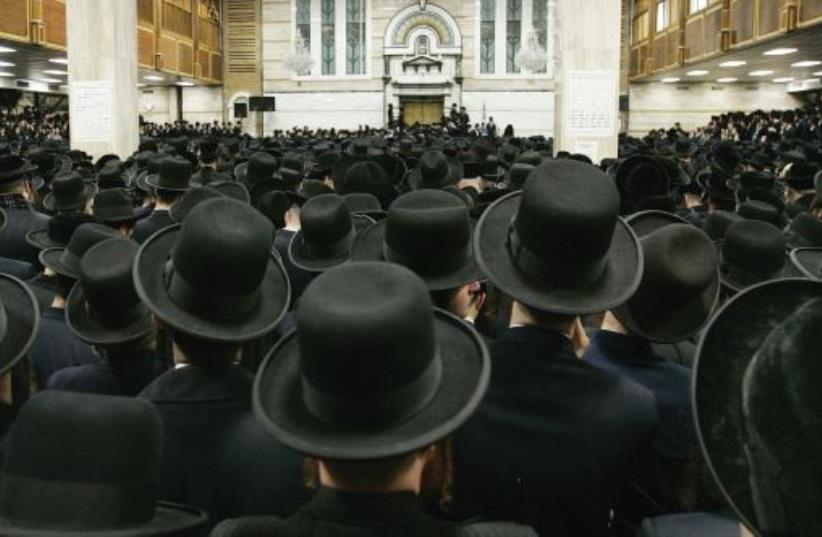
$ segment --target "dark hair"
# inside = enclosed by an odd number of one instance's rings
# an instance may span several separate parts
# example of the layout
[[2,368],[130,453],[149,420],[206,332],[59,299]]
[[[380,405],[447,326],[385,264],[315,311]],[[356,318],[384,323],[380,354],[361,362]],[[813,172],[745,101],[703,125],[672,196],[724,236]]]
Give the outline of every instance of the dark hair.
[[173,341],[184,355],[189,364],[201,366],[220,366],[229,365],[237,359],[241,347],[241,343],[231,342],[221,342],[202,339],[192,335],[184,333],[174,329],[169,329]]
[[65,275],[60,274],[56,274],[54,278],[55,284],[55,290],[57,295],[61,298],[66,299],[70,292],[76,281],[75,279]]
[[557,314],[537,309],[520,302],[519,301],[520,306],[541,325],[553,326],[573,323],[578,316],[576,315],[571,315]]
[[450,303],[458,293],[462,287],[458,287],[456,288],[446,289],[444,290],[430,291],[430,294],[433,305],[438,308],[446,310],[450,310]]
[[353,461],[329,460],[323,459],[322,461],[329,473],[337,480],[343,483],[376,488],[389,482],[400,473],[408,469],[413,463],[418,453],[426,448],[420,450],[392,457],[374,460]]
[[168,190],[164,189],[156,189],[156,198],[162,203],[170,205],[176,202],[183,196],[184,192]]

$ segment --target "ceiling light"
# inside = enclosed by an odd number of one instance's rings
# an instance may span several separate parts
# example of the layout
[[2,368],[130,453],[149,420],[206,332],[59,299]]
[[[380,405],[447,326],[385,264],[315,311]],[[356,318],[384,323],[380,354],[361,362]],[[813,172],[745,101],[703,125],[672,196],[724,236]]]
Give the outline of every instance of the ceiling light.
[[709,74],[709,70],[695,70],[687,72],[687,76],[703,76]]
[[55,75],[67,76],[69,74],[65,71],[59,70],[44,70],[43,72],[44,74]]
[[822,71],[818,72],[813,73],[813,76],[822,76]]
[[716,82],[723,83],[731,83],[736,82],[739,80],[737,78],[731,77],[727,77],[725,78],[719,78]]
[[63,82],[62,81],[58,79],[47,78],[43,78],[38,80],[41,82],[47,83],[51,84],[55,84]]
[[161,81],[165,80],[165,78],[161,76],[155,75],[147,75],[143,77],[145,80],[154,81]]
[[15,49],[10,48],[6,47],[0,46],[0,53],[11,53],[15,52]]
[[664,83],[675,83],[680,81],[680,78],[674,77],[667,77],[669,78],[665,78],[661,79],[661,82]]
[[738,67],[746,65],[747,63],[746,61],[738,60],[736,61],[727,61],[720,64],[719,66],[723,68],[727,68]]
[[791,77],[781,77],[783,78],[778,78],[773,80],[774,83],[784,83],[793,82],[795,78]]
[[180,82],[176,82],[177,87],[178,86],[187,87],[191,87],[195,85],[194,83],[182,81],[178,81]]
[[68,64],[68,60],[63,58],[54,58],[48,60],[49,62],[63,65],[67,65]]
[[761,77],[768,76],[774,74],[774,70],[757,70],[759,71],[754,71],[749,73],[750,76],[757,77]]
[[8,72],[0,71],[0,77],[12,77],[15,75],[12,73]]
[[15,64],[10,62],[0,61],[0,67],[14,67],[15,65]]
[[806,60],[808,61],[802,61],[792,64],[792,67],[800,68],[809,67],[814,67],[819,65],[822,64],[822,61]]
[[777,48],[768,51],[763,54],[766,56],[779,56],[786,55],[794,53],[799,50],[795,48]]
[[139,83],[138,82],[137,87],[144,87],[147,85],[143,83]]

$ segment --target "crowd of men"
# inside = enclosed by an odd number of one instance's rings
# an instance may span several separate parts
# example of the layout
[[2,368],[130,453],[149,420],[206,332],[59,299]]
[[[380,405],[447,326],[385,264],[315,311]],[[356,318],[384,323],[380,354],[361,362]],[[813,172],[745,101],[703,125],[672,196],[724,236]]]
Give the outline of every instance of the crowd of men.
[[0,143],[14,145],[18,147],[64,140],[68,139],[68,113],[47,113],[43,110],[31,107],[26,107],[20,112],[0,112]]
[[[819,391],[822,314],[822,219],[819,108],[796,111],[724,116],[693,136],[677,127],[638,138],[620,137],[620,157],[593,164],[585,155],[556,152],[546,137],[476,136],[427,128],[347,132],[296,130],[254,140],[229,125],[147,127],[135,154],[92,157],[63,143],[0,145],[0,423],[4,436],[0,474],[0,535],[479,536],[817,536],[822,534],[822,429]],[[741,136],[725,136],[729,124]]]

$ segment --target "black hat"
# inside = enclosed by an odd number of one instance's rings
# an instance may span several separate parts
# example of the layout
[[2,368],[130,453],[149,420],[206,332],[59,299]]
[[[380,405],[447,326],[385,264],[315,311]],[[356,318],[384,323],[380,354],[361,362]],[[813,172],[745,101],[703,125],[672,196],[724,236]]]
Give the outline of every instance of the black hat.
[[506,294],[531,307],[556,314],[579,314],[605,311],[624,303],[638,287],[642,273],[642,257],[637,236],[619,216],[619,193],[610,178],[596,167],[572,160],[548,161],[536,168],[526,182],[524,190],[504,196],[488,208],[478,223],[475,238],[475,254],[482,272]]
[[707,215],[703,222],[702,228],[708,236],[714,241],[719,241],[723,240],[729,227],[734,224],[745,220],[745,218],[735,213],[721,210],[714,210]]
[[182,223],[186,216],[197,206],[207,200],[224,197],[221,193],[209,186],[194,187],[185,193],[179,201],[173,205],[169,211],[169,215],[176,223]]
[[128,192],[122,188],[114,188],[116,189],[104,190],[96,194],[94,198],[93,210],[94,216],[97,220],[104,223],[117,224],[132,222],[137,219],[138,213],[133,206],[132,199]]
[[687,158],[693,155],[699,149],[696,141],[690,138],[681,137],[677,137],[671,146],[670,149],[675,155],[681,158]]
[[744,172],[731,178],[727,182],[727,186],[733,190],[761,188],[764,189],[770,189],[774,187],[776,178],[773,174],[759,171],[753,172]]
[[209,184],[208,186],[216,191],[229,198],[246,203],[250,203],[250,193],[245,185],[236,181],[217,181]]
[[384,213],[378,199],[373,194],[365,193],[351,193],[343,196],[343,198],[350,211],[354,215],[361,214],[366,216],[381,215]]
[[801,248],[813,248],[822,247],[822,221],[809,213],[800,213],[791,221],[785,232],[787,244],[790,249]]
[[89,200],[93,197],[96,192],[96,187],[85,182],[82,176],[76,172],[70,172],[57,175],[51,182],[51,192],[43,199],[43,205],[48,211],[61,212],[75,210],[84,207]]
[[441,290],[452,289],[480,279],[482,274],[477,267],[473,254],[472,227],[467,206],[457,196],[441,190],[423,189],[400,196],[390,207],[386,219],[365,230],[355,241],[351,251],[351,259],[355,261],[388,261],[406,266],[423,279],[430,290]]
[[156,183],[157,179],[156,177],[159,172],[160,165],[168,157],[159,154],[149,159],[146,169],[140,172],[134,180],[134,185],[143,192],[148,192],[152,191],[154,187],[149,182],[150,178],[152,183]]
[[697,173],[695,181],[699,187],[714,200],[729,202],[733,202],[735,199],[734,191],[727,186],[728,180],[728,176],[716,168],[707,168]]
[[40,252],[39,257],[41,264],[58,274],[76,279],[79,273],[81,260],[86,251],[99,242],[114,237],[120,236],[114,229],[98,223],[86,223],[77,227],[66,246],[46,249]]
[[431,307],[428,291],[420,278],[404,267],[385,262],[349,263],[322,274],[313,281],[302,296],[297,313],[297,329],[280,341],[263,362],[255,381],[253,401],[256,414],[275,438],[297,451],[322,458],[344,460],[369,460],[401,455],[429,445],[449,435],[471,415],[486,391],[490,372],[488,352],[477,333],[458,318]]
[[375,222],[369,218],[362,216],[353,217],[343,197],[333,194],[324,194],[312,198],[303,205],[300,218],[301,228],[293,237],[289,246],[289,256],[293,264],[299,268],[312,272],[321,272],[348,261],[352,244],[358,233]]
[[147,175],[145,179],[146,184],[156,189],[174,191],[187,191],[190,187],[190,181],[192,173],[192,165],[188,160],[178,157],[167,157],[159,164],[159,170],[157,175]]
[[[818,378],[817,372],[810,373],[795,362],[794,358],[813,358],[818,345],[809,347],[806,343],[814,338],[796,339],[795,329],[804,330],[809,327],[802,309],[814,303],[813,328],[818,341],[819,311],[822,283],[803,279],[783,279],[756,285],[737,295],[723,307],[708,326],[698,347],[693,386],[694,415],[700,447],[713,476],[726,498],[746,525],[752,528],[760,528],[751,485],[752,469],[748,455],[758,458],[759,453],[749,452],[751,410],[752,366],[759,361],[772,358],[774,352],[783,354],[784,366],[794,368],[790,391],[793,401],[807,403],[805,396],[810,385],[815,397],[819,393],[815,383]],[[768,413],[772,420],[778,420],[779,433],[788,445],[804,432],[796,421],[796,410],[817,414],[807,416],[806,424],[814,420],[818,428],[818,408],[788,408],[784,397],[769,397]],[[770,460],[783,466],[773,474],[790,479],[796,476],[788,467],[808,469],[808,460],[800,454],[804,449],[818,449],[818,445],[805,444],[801,449],[793,449],[790,456],[798,459],[791,465],[781,455]],[[788,371],[770,371],[766,376],[773,389],[782,390]],[[819,532],[795,533],[788,531],[777,535],[813,535]],[[818,507],[818,496],[806,498]],[[810,473],[807,477],[818,481],[818,473]],[[774,483],[775,490],[782,492],[786,489]],[[746,420],[745,407],[750,412]]]
[[714,143],[711,148],[710,157],[711,164],[720,170],[725,174],[732,175],[736,172],[738,167],[741,162],[741,156],[738,147],[731,141],[727,140],[723,140]]
[[271,223],[250,205],[225,198],[204,201],[192,210],[181,225],[170,226],[150,237],[141,247],[134,268],[135,285],[139,296],[157,317],[172,328],[202,339],[229,342],[247,341],[268,333],[279,323],[286,311],[290,298],[290,285],[281,261],[271,251]]
[[720,244],[720,255],[722,283],[733,291],[739,291],[757,283],[781,277],[787,260],[785,239],[779,229],[771,224],[756,220],[745,220],[734,224],[728,229],[724,239]]
[[247,183],[254,184],[258,182],[272,177],[278,166],[278,162],[276,158],[269,154],[264,152],[255,152],[249,159],[246,169],[244,178]]
[[790,254],[790,259],[799,274],[804,277],[816,280],[822,280],[822,248],[801,248],[793,250]]
[[639,237],[643,253],[644,269],[641,283],[634,295],[623,305],[612,310],[619,321],[633,332],[643,337],[657,342],[670,343],[681,341],[694,334],[707,322],[719,299],[719,270],[716,250],[711,240],[701,231],[682,219],[664,212],[649,211],[635,214],[626,220]]
[[11,154],[0,155],[0,184],[5,184],[17,181],[37,170],[37,166],[32,164],[20,156]]
[[134,261],[139,247],[135,242],[124,238],[111,238],[96,244],[88,250],[81,260],[77,283],[68,296],[66,310],[67,325],[81,340],[94,345],[114,345],[129,342],[152,332],[153,324],[150,312],[140,301],[134,289],[133,272]]
[[777,208],[771,204],[765,202],[753,200],[749,200],[740,204],[736,212],[743,218],[751,220],[757,220],[769,223],[779,228],[782,223],[782,216]]
[[436,189],[458,184],[463,178],[462,164],[454,158],[447,157],[443,152],[436,150],[431,150],[424,153],[420,158],[416,166],[410,173],[408,179],[409,185],[414,189],[431,188]]
[[97,171],[101,170],[108,162],[113,161],[119,161],[120,157],[115,154],[105,154],[96,161],[94,165]]
[[93,223],[97,221],[93,216],[84,214],[60,213],[52,217],[48,220],[47,227],[29,232],[26,236],[27,243],[40,250],[63,247],[67,244],[77,227],[85,223]]
[[118,160],[111,160],[104,165],[97,174],[97,184],[100,189],[109,189],[126,187],[128,183],[125,173],[124,164]]
[[796,190],[802,191],[814,189],[814,179],[816,174],[819,170],[818,166],[809,163],[801,162],[795,162],[790,167],[785,174],[785,180],[788,186]]
[[199,509],[155,501],[159,489],[162,458],[162,423],[152,403],[141,399],[83,394],[49,390],[36,395],[23,406],[10,434],[0,481],[0,534],[19,537],[72,536],[126,537],[198,535],[205,527],[207,515]]
[[353,165],[346,172],[343,180],[336,184],[336,190],[341,195],[358,192],[372,194],[379,200],[382,207],[388,207],[397,196],[397,191],[381,166],[373,162],[364,161]]
[[508,172],[508,179],[507,181],[509,190],[514,191],[522,190],[526,181],[530,174],[535,168],[533,165],[525,163],[515,163],[510,168]]
[[631,214],[645,207],[649,200],[669,197],[670,185],[665,168],[655,159],[643,156],[634,156],[627,159],[617,166],[616,173],[616,183],[621,195],[622,207],[623,214]]
[[27,353],[35,338],[39,324],[40,313],[37,300],[29,287],[20,280],[13,276],[0,273],[0,374],[7,372]]

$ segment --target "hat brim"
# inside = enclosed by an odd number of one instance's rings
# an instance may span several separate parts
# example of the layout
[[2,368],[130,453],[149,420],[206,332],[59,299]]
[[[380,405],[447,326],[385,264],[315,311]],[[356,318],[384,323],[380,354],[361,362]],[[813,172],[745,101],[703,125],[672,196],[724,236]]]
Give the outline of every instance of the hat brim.
[[822,282],[799,279],[782,279],[753,286],[731,299],[710,322],[698,346],[692,386],[693,413],[699,445],[711,473],[722,493],[748,527],[752,527],[756,517],[749,476],[750,470],[745,452],[745,435],[742,408],[742,380],[751,361],[773,329],[809,300],[822,296]]
[[0,184],[4,184],[20,180],[24,176],[31,174],[39,169],[36,165],[28,164],[20,168],[15,169],[4,173],[0,173]]
[[408,185],[412,190],[416,190],[428,188],[443,188],[450,185],[457,185],[463,180],[464,170],[462,163],[457,159],[453,157],[447,157],[449,172],[445,183],[440,186],[428,186],[424,184],[420,168],[417,166],[407,173],[407,181]]
[[[535,281],[520,271],[508,254],[507,244],[509,224],[518,210],[522,192],[518,191],[505,195],[489,206],[479,221],[474,238],[474,251],[480,269],[499,289],[519,302],[542,311],[564,315],[576,315],[608,311],[628,300],[638,287],[642,276],[643,262],[639,242],[634,232],[623,219],[618,218],[607,256],[606,268],[598,280],[588,285],[570,288],[560,288]],[[573,252],[557,252],[557,255],[573,255]]]
[[302,381],[300,373],[300,353],[296,332],[292,332],[281,340],[264,360],[256,377],[252,396],[255,413],[272,435],[288,446],[301,453],[323,458],[347,460],[363,460],[384,458],[412,452],[429,445],[449,435],[471,415],[480,402],[486,390],[490,374],[490,362],[487,349],[478,334],[469,326],[454,316],[435,309],[435,331],[442,367],[441,383],[430,403],[413,417],[388,429],[354,431],[342,429],[312,415],[307,409],[302,397]]
[[785,252],[785,263],[782,269],[761,279],[755,279],[751,281],[743,281],[730,275],[723,269],[724,265],[722,253],[722,245],[724,241],[715,242],[717,250],[720,267],[720,278],[721,284],[732,291],[737,293],[755,285],[784,278],[790,274],[791,263],[789,253]]
[[323,272],[349,261],[352,248],[358,234],[363,232],[373,225],[375,221],[368,217],[360,215],[352,215],[353,229],[351,234],[349,247],[346,251],[334,256],[320,257],[311,254],[305,240],[304,234],[301,230],[296,233],[289,244],[288,252],[289,258],[294,265],[298,268],[310,272]]
[[5,337],[0,342],[0,374],[7,372],[23,358],[33,343],[39,324],[40,313],[37,301],[32,291],[25,283],[13,276],[6,274],[0,274],[0,291],[7,318],[7,329]]
[[178,187],[160,186],[159,182],[160,178],[159,174],[155,174],[146,176],[145,183],[151,188],[155,190],[163,190],[177,192],[184,192],[190,190],[191,186],[190,185],[183,187]]
[[[475,281],[479,281],[483,276],[474,258],[473,249],[473,241],[471,241],[466,263],[456,269],[442,275],[427,275],[415,272],[425,283],[430,292],[457,288]],[[351,261],[386,261],[384,253],[384,244],[387,222],[383,220],[369,227],[357,236],[351,248]]]
[[154,324],[148,309],[140,319],[125,326],[113,329],[99,322],[90,313],[85,291],[81,283],[74,285],[68,296],[66,307],[66,322],[72,332],[85,342],[94,345],[112,345],[130,342],[140,338],[154,331]]
[[81,537],[85,536],[106,537],[157,537],[179,535],[185,532],[192,532],[200,528],[204,528],[207,522],[207,514],[198,508],[166,502],[157,502],[155,517],[149,521],[142,524],[126,527],[121,529],[101,530],[96,531],[87,529],[79,530],[52,529],[18,525],[15,521],[0,519],[0,534],[10,537]]
[[791,252],[790,259],[792,264],[798,271],[800,276],[815,280],[822,280],[822,248],[801,248]]
[[164,283],[164,270],[180,231],[181,225],[177,224],[158,231],[143,243],[136,257],[134,268],[135,287],[138,295],[156,317],[173,328],[190,335],[207,340],[227,342],[238,342],[252,340],[267,334],[277,326],[285,314],[290,302],[291,286],[282,263],[278,257],[272,253],[260,288],[257,308],[246,319],[238,320],[215,321],[179,307],[170,297]]
[[139,174],[135,179],[133,183],[140,190],[146,193],[153,191],[153,188],[148,184],[147,180],[150,175],[147,170]]
[[76,279],[77,275],[75,271],[65,265],[62,261],[62,256],[66,249],[67,248],[60,246],[62,247],[50,248],[39,251],[38,259],[42,265],[60,275],[67,276]]
[[43,207],[47,210],[52,212],[72,210],[83,207],[88,201],[94,197],[98,190],[96,186],[92,184],[86,184],[84,187],[83,193],[74,199],[66,203],[59,203],[53,192],[48,194],[43,200]]
[[26,242],[39,250],[43,250],[53,248],[61,248],[66,246],[66,244],[55,241],[50,238],[47,229],[41,229],[39,230],[32,231],[26,234]]

